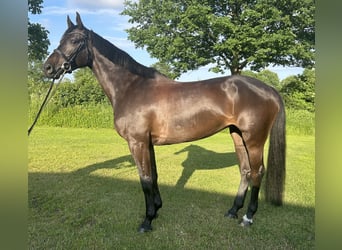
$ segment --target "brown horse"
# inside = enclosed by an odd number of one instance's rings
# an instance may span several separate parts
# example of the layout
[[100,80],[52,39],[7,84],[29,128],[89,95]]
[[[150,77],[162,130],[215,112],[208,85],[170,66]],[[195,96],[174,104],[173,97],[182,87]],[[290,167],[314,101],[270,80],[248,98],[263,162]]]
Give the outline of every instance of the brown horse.
[[48,58],[44,65],[44,70],[47,77],[58,79],[63,72],[71,72],[75,69],[88,66],[92,70],[110,101],[114,111],[114,122],[116,130],[128,143],[129,148],[139,171],[140,179],[145,198],[146,210],[146,216],[139,228],[140,232],[151,231],[151,221],[156,217],[158,209],[162,207],[162,202],[157,182],[157,172],[154,149],[154,145],[164,145],[196,140],[210,136],[224,129],[229,128],[240,165],[241,181],[233,206],[227,211],[226,216],[237,219],[237,212],[243,206],[249,184],[251,184],[251,195],[247,213],[243,216],[241,225],[247,226],[253,223],[253,216],[257,210],[259,190],[264,172],[263,154],[265,142],[270,132],[270,142],[266,178],[266,200],[276,205],[282,205],[285,176],[285,113],[282,99],[275,89],[256,79],[238,75],[186,83],[180,83],[167,78],[154,69],[146,67],[138,63],[127,54],[94,32],[85,28],[78,13],[75,26],[68,16],[67,21],[68,27],[63,36],[58,47]]

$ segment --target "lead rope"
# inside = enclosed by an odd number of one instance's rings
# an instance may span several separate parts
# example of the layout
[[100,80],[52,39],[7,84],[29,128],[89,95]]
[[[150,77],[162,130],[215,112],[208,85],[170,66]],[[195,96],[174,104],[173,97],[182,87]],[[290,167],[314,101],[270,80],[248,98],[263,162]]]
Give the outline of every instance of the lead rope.
[[[29,136],[35,125],[38,120],[41,113],[43,109],[46,105],[48,101],[49,100],[51,99],[52,95],[49,97],[50,94],[53,88],[55,80],[55,78],[53,78],[53,79],[48,90],[43,102],[33,122],[31,126],[28,130],[28,136]],[[66,72],[66,70],[63,70],[63,72],[58,83],[56,84],[58,85],[60,84]],[[54,90],[53,94],[55,92]],[[56,91],[56,88],[55,89]]]

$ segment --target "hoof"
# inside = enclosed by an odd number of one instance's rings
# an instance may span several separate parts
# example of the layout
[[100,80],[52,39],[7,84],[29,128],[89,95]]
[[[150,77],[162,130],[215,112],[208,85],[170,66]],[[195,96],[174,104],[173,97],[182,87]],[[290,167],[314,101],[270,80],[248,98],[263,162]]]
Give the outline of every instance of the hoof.
[[248,219],[246,215],[244,215],[241,222],[240,221],[240,226],[245,227],[249,227],[253,224],[253,220],[252,219]]
[[144,223],[138,228],[138,232],[141,233],[151,232],[152,230],[152,226],[145,223]]
[[236,219],[238,218],[237,214],[233,214],[228,212],[228,214],[227,212],[224,216],[229,218]]
[[254,223],[251,223],[247,221],[242,220],[240,223],[240,226],[245,227],[249,227]]

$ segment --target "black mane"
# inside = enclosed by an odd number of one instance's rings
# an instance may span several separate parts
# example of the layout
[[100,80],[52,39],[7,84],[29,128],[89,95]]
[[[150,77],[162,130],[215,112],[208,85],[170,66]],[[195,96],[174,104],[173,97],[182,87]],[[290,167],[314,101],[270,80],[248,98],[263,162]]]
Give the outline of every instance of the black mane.
[[154,78],[156,74],[161,74],[155,68],[147,67],[135,61],[129,54],[118,48],[114,45],[91,30],[92,44],[98,49],[100,53],[113,63],[122,67],[134,74],[139,75],[143,77],[150,78]]

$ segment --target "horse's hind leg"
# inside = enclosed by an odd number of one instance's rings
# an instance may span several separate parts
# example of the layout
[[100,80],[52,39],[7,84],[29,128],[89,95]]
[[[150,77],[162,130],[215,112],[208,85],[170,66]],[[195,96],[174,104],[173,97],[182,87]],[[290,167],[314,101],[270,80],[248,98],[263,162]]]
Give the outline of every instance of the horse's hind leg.
[[263,144],[262,146],[258,145],[260,146],[248,147],[249,156],[251,167],[250,177],[251,183],[251,194],[250,201],[248,207],[247,212],[243,217],[241,224],[243,226],[248,226],[252,224],[253,222],[253,216],[256,212],[258,208],[258,202],[259,192],[263,175],[264,175],[263,150]]
[[249,183],[249,177],[251,169],[250,166],[248,154],[247,150],[240,131],[234,126],[230,126],[230,132],[234,142],[235,148],[236,153],[239,161],[240,171],[241,178],[239,188],[232,207],[228,211],[225,215],[226,216],[232,218],[238,218],[238,217],[237,213],[239,209],[243,207],[248,187]]

